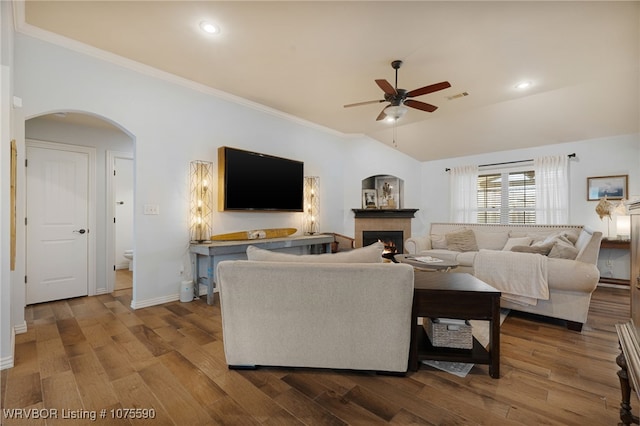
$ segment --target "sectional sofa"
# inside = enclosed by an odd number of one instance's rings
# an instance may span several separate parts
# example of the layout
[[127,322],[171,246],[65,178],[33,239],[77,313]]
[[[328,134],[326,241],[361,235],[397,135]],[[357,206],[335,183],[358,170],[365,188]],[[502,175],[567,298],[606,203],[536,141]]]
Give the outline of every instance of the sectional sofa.
[[[415,256],[428,256],[456,262],[460,265],[451,272],[469,272],[504,292],[501,305],[507,308],[565,320],[569,329],[580,331],[587,318],[591,296],[597,285],[600,275],[596,266],[602,234],[579,225],[512,225],[457,223],[432,223],[428,235],[408,238],[404,249]],[[509,292],[501,288],[504,282],[516,286],[514,292],[528,293],[531,289],[546,283],[548,289],[541,289],[538,298],[525,294],[522,301],[516,293],[509,299]]]

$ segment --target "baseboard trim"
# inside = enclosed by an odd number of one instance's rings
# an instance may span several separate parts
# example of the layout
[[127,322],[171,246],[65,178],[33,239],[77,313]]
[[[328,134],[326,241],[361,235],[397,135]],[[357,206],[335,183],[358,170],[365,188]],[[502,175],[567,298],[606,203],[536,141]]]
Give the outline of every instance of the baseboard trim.
[[[172,302],[180,300],[180,294],[173,294],[175,295],[170,295],[136,302],[132,300],[131,305],[131,309],[140,309]],[[203,296],[207,295],[207,286],[201,284],[199,287],[199,295]],[[214,293],[218,292],[216,287]]]
[[12,329],[10,346],[12,355],[1,358],[0,359],[0,370],[2,370],[14,367],[15,363],[14,354],[15,356],[15,329],[16,328]]
[[18,325],[14,326],[14,330],[15,334],[22,334],[28,332],[26,320],[25,322],[24,320],[23,324]]
[[14,358],[13,356],[10,356],[0,359],[0,370],[2,370],[15,367],[14,366]]
[[136,301],[132,300],[131,305],[131,309],[140,309],[153,306],[159,305],[176,301],[180,299],[179,294],[170,295],[141,301]]

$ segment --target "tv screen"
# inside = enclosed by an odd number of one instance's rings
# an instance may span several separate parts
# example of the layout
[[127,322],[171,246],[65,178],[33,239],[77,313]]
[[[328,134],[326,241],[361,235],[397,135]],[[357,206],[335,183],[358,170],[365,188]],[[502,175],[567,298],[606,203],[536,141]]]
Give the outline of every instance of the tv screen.
[[218,152],[218,166],[219,198],[218,207],[219,211],[238,210],[303,212],[303,190],[304,186],[303,167],[303,162],[227,147],[219,147]]

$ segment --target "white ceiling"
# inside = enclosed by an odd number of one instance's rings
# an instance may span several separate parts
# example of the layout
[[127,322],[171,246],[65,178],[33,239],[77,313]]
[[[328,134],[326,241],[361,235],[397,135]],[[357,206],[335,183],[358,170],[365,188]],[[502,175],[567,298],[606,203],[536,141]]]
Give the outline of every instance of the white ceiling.
[[[396,148],[421,161],[589,139],[638,132],[640,87],[640,2],[515,2],[348,1],[338,2],[200,1],[30,1],[16,5],[25,21],[16,23],[20,32],[41,36],[43,29],[345,134],[366,134],[385,144],[393,145],[393,125],[375,119],[386,103],[344,108],[343,104],[382,99],[382,91],[373,81],[384,78],[394,85],[394,72],[389,63],[396,58],[405,61],[398,76],[398,87],[409,90],[446,80],[453,87],[415,99],[440,106],[434,113],[411,110],[396,124]],[[207,35],[198,30],[201,20],[210,20],[222,28],[219,35]],[[522,80],[530,80],[534,86],[525,92],[514,87]],[[470,95],[449,101],[448,97],[467,91]]]

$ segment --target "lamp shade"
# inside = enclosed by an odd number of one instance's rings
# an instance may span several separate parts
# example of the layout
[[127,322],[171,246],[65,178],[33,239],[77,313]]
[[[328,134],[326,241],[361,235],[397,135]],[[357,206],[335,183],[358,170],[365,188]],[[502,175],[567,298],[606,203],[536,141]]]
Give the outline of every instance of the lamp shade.
[[403,105],[391,105],[393,106],[388,106],[384,111],[388,119],[395,121],[402,117],[407,112],[407,108]]
[[630,215],[618,215],[616,218],[616,226],[617,234],[619,238],[624,239],[629,238],[630,234]]

